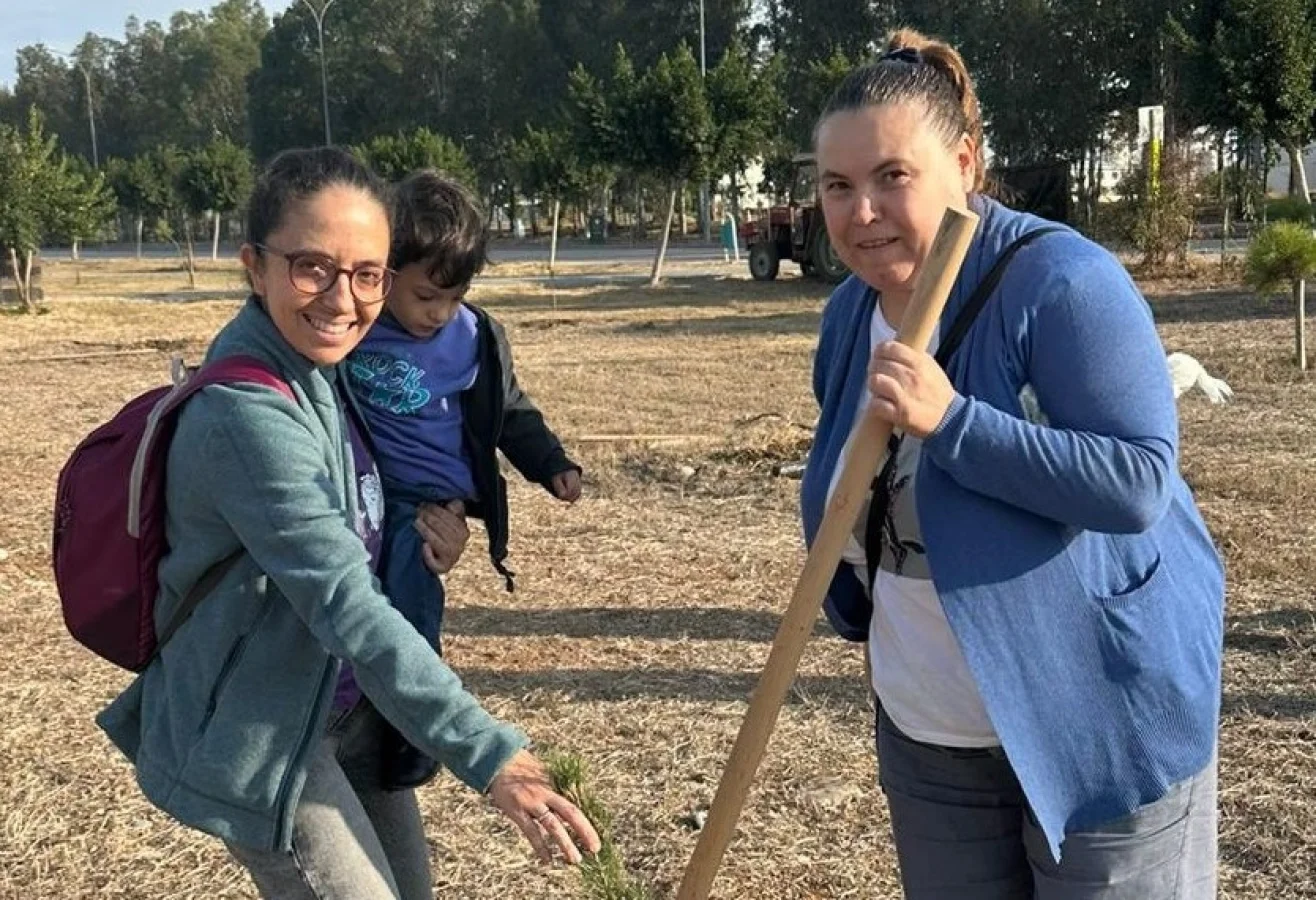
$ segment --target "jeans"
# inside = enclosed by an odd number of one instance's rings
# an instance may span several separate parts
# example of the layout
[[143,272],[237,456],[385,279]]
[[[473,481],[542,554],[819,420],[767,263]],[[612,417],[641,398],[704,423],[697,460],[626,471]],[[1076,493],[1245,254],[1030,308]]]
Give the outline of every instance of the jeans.
[[441,653],[441,628],[446,594],[442,580],[425,566],[422,555],[423,539],[414,526],[418,506],[425,502],[443,503],[448,500],[390,480],[384,487],[386,506],[383,550],[380,569],[380,579],[385,593],[399,612]]
[[308,767],[306,783],[294,814],[292,849],[287,853],[227,844],[230,854],[248,870],[264,900],[432,900],[433,890],[428,847],[414,791],[385,791],[380,784],[384,719],[365,699],[332,721],[315,750]]
[[974,749],[943,748],[917,742],[900,732],[883,711],[879,710],[877,740],[881,787],[887,797],[905,897],[914,900],[1211,900],[1216,897],[1217,811],[1217,764],[1214,758],[1202,772],[1171,787],[1165,796],[1121,819],[1065,837],[1057,864],[1031,814],[1016,776],[1000,748]]

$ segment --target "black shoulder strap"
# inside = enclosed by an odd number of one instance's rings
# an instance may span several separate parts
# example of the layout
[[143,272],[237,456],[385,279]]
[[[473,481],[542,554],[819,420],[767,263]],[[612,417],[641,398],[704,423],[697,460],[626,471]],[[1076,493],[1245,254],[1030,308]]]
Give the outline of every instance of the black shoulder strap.
[[[940,338],[934,358],[944,370],[996,288],[1016,252],[1043,235],[1066,230],[1059,226],[1043,226],[1026,232],[1005,248],[957,315],[948,332]],[[884,464],[872,484],[872,494],[865,526],[864,542],[867,567],[868,585],[871,593],[883,546],[881,530],[884,526],[890,499],[890,491],[901,441],[900,437],[893,434],[888,444],[888,451]]]
[[1043,235],[1066,230],[1058,226],[1043,226],[1027,232],[1006,247],[960,311],[947,333],[940,338],[935,358],[943,369],[960,345],[998,285],[1013,256],[1021,249]]

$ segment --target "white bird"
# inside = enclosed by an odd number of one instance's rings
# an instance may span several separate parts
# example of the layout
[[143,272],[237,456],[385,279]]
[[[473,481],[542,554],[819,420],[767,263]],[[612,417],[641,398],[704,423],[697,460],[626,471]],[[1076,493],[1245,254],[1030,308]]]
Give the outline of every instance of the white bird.
[[1224,403],[1233,396],[1233,390],[1226,382],[1209,374],[1198,360],[1185,353],[1176,352],[1167,355],[1167,363],[1172,381],[1174,396],[1177,400],[1183,393],[1197,387],[1213,403]]

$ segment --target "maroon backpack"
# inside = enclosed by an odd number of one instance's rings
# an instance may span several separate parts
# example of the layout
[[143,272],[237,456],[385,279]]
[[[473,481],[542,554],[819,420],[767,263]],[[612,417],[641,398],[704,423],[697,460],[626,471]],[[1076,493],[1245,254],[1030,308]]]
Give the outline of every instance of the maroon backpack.
[[114,664],[138,673],[148,666],[156,652],[241,555],[236,553],[207,572],[184,600],[168,626],[157,636],[153,613],[158,593],[158,564],[168,550],[165,534],[165,473],[168,451],[183,404],[201,389],[212,384],[251,383],[274,389],[293,400],[292,392],[284,380],[260,360],[237,355],[206,365],[175,386],[156,388],[132,400],[79,444],[59,475],[54,518],[52,555],[55,578],[66,626],[76,640]]

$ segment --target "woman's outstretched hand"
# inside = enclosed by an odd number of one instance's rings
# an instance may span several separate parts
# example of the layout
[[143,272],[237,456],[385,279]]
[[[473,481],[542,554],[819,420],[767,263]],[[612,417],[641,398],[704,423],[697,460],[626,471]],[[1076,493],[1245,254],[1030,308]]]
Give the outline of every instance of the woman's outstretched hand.
[[522,750],[508,762],[491,783],[488,793],[494,805],[516,825],[530,842],[542,862],[550,864],[556,852],[572,865],[582,861],[581,849],[592,854],[598,852],[601,845],[599,837],[590,822],[574,804],[554,791],[547,772],[542,763],[528,751]]

